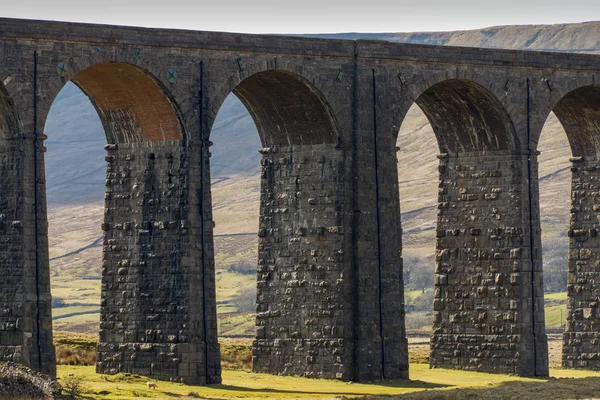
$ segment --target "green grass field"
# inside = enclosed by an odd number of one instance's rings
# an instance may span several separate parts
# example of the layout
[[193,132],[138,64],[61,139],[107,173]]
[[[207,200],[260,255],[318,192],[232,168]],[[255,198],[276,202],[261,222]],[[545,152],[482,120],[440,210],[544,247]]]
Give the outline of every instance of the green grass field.
[[551,301],[562,301],[566,302],[567,300],[567,292],[559,292],[555,293],[548,293],[544,295],[544,296],[546,302]]
[[407,290],[409,291],[405,291],[404,295],[405,297],[405,303],[409,303],[413,301],[422,294],[422,290]]
[[55,332],[54,341],[57,350],[58,374],[63,383],[72,376],[81,380],[82,398],[93,399],[172,398],[262,399],[267,398],[283,399],[330,398],[341,399],[360,396],[393,395],[406,395],[410,392],[421,393],[412,395],[424,399],[452,399],[475,398],[487,399],[588,398],[600,390],[600,372],[565,370],[560,369],[560,340],[550,339],[549,346],[551,378],[527,379],[508,375],[479,373],[428,368],[429,348],[426,338],[409,338],[410,380],[394,380],[382,382],[358,383],[290,377],[251,373],[251,339],[220,339],[223,384],[206,387],[196,387],[157,381],[158,390],[149,390],[146,383],[149,379],[131,374],[121,374],[110,376],[95,375],[93,367],[96,360],[96,346],[98,339],[96,335]]
[[565,325],[567,313],[566,308],[566,304],[562,304],[564,305],[548,306],[545,307],[545,320],[547,328],[559,328]]
[[218,334],[225,337],[232,336],[232,337],[243,336],[252,337],[255,329],[255,313],[243,313],[237,314],[218,314]]
[[100,309],[100,305],[73,305],[75,306],[59,307],[55,307],[53,310],[53,317],[55,320],[64,318],[73,314],[80,315],[92,314],[99,313]]
[[65,276],[60,279],[57,277],[52,279],[52,295],[54,299],[60,299],[65,303],[81,303],[100,304],[101,279],[69,279]]
[[545,294],[545,321],[547,329],[557,329],[562,327],[566,324],[567,310],[567,292],[558,292],[554,293]]
[[[157,389],[149,389],[145,383],[149,380],[144,377],[127,374],[121,374],[104,377],[95,373],[93,366],[68,366],[62,365],[58,367],[58,375],[63,381],[70,373],[83,379],[82,397],[89,399],[127,399],[150,398],[158,399],[177,398],[244,399],[329,399],[352,398],[371,395],[397,395],[426,390],[431,399],[453,398],[457,399],[464,398],[457,392],[454,397],[442,397],[449,389],[470,388],[480,389],[483,391],[496,388],[495,393],[497,399],[508,398],[502,396],[502,388],[521,382],[530,384],[537,389],[534,394],[544,398],[544,385],[551,387],[556,378],[569,378],[585,381],[586,378],[596,378],[595,390],[600,389],[600,373],[587,371],[552,370],[550,379],[521,378],[509,375],[491,374],[440,369],[431,369],[425,364],[411,364],[410,369],[411,380],[392,380],[379,383],[350,383],[341,381],[312,379],[253,373],[242,370],[223,370],[223,383],[219,385],[196,387],[174,383],[157,381]],[[546,393],[547,398],[563,398]],[[521,398],[534,398],[523,392]],[[561,379],[565,383],[573,381]]]

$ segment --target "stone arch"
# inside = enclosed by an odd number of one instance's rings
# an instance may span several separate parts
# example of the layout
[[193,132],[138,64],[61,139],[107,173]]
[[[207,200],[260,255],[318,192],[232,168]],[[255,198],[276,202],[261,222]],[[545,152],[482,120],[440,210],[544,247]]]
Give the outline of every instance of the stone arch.
[[[506,193],[528,193],[521,183],[527,181],[527,153],[521,151],[521,142],[509,109],[498,96],[498,87],[491,83],[491,79],[479,77],[475,74],[447,73],[446,78],[413,87],[406,97],[412,100],[408,106],[416,103],[421,109],[431,125],[439,146],[439,184],[437,188],[436,234],[430,238],[435,244],[434,297],[433,330],[430,359],[432,367],[469,368],[471,357],[480,357],[467,350],[449,357],[449,349],[467,348],[464,338],[456,333],[468,331],[478,341],[485,342],[492,332],[497,334],[498,345],[488,346],[492,358],[502,358],[504,349],[511,345],[515,351],[524,346],[525,341],[512,344],[505,327],[482,329],[478,324],[477,306],[487,302],[486,293],[473,287],[472,276],[484,276],[488,268],[498,272],[500,277],[495,283],[504,286],[516,299],[521,291],[503,281],[503,277],[511,275],[513,266],[528,265],[529,249],[514,251],[512,243],[527,243],[521,239],[517,241],[496,241],[492,228],[499,232],[510,231],[513,236],[529,227],[522,222],[530,220],[520,207],[522,198],[511,203]],[[493,372],[505,371],[522,374],[547,374],[547,364],[543,360],[545,335],[542,329],[535,344],[539,356],[536,362],[508,360],[501,361],[501,366],[481,361],[481,369]],[[507,304],[502,304],[496,309],[489,309],[490,320],[500,321],[499,316],[511,310]],[[519,320],[516,316],[510,323],[522,325],[524,334],[531,330],[527,319]],[[513,260],[510,265],[490,256],[494,253],[502,253]],[[532,311],[523,306],[523,313]]]
[[[548,75],[545,77],[536,76],[535,78],[530,79],[531,101],[530,121],[531,137],[531,147],[536,149],[539,142],[542,131],[551,113],[556,113],[556,109],[561,101],[569,98],[573,101],[574,97],[569,96],[579,92],[579,99],[585,90],[592,98],[594,87],[598,86],[595,81],[594,76],[584,76],[568,79],[570,78],[557,73],[554,75]],[[579,114],[578,108],[575,107],[576,114]],[[585,107],[584,103],[579,102],[580,105]],[[561,103],[564,105],[568,103]]]
[[428,119],[437,137],[440,153],[458,153],[475,151],[513,150],[519,147],[518,137],[515,128],[509,115],[503,105],[493,93],[475,81],[462,79],[447,79],[433,84],[416,97],[415,103],[421,108]]
[[[220,106],[228,95],[235,94],[244,105],[254,120],[261,142],[260,199],[258,217],[258,242],[256,328],[256,339],[253,345],[253,367],[254,371],[324,377],[351,377],[349,351],[351,347],[343,333],[350,331],[349,317],[320,312],[321,307],[343,307],[348,310],[353,306],[343,290],[349,290],[350,283],[339,279],[341,271],[349,271],[352,260],[342,257],[348,246],[350,237],[345,213],[351,206],[351,191],[334,190],[340,183],[348,179],[344,164],[346,160],[344,151],[338,144],[338,126],[330,105],[320,90],[318,79],[313,80],[302,72],[302,66],[278,61],[279,66],[263,60],[248,64],[245,70],[231,75],[215,90],[208,110],[207,127],[217,112],[213,107]],[[329,350],[321,351],[312,365],[308,366],[293,361],[305,359],[333,341],[345,349],[336,367],[323,367],[334,364],[337,356]],[[304,307],[288,306],[294,299],[303,298],[312,299],[316,296],[324,296],[321,302],[309,301]],[[304,264],[311,262],[319,265],[318,269]],[[328,281],[338,282],[335,288],[329,286]],[[275,350],[280,344],[284,350],[275,354]],[[295,276],[301,277],[302,284],[296,284]],[[212,195],[207,191],[205,198],[210,199]],[[308,339],[310,343],[300,346]]]
[[183,134],[181,119],[177,110],[166,90],[160,83],[144,70],[131,64],[111,62],[103,62],[89,67],[76,74],[71,80],[89,97],[96,109],[103,124],[106,134],[108,143],[124,143],[140,141],[161,141],[182,140]]
[[[387,79],[391,82],[395,82],[395,91],[389,94],[395,99],[391,106],[393,114],[392,123],[396,138],[410,108],[416,103],[422,111],[422,108],[416,100],[422,100],[424,93],[433,93],[432,89],[438,89],[444,86],[470,88],[478,93],[478,98],[497,109],[497,117],[505,122],[510,135],[511,148],[518,148],[523,145],[519,133],[526,130],[526,121],[521,116],[523,110],[510,101],[513,97],[509,95],[514,91],[525,89],[525,82],[520,83],[503,72],[491,75],[489,71],[483,71],[464,66],[458,66],[454,69],[435,70],[424,73],[419,69],[413,69],[411,65],[401,67],[403,83],[398,77],[396,68],[393,75],[388,75]],[[477,99],[465,98],[467,105]]]
[[574,156],[581,156],[596,157],[600,156],[600,86],[596,85],[591,85],[578,88],[571,91],[562,97],[554,106],[552,110],[556,115],[565,130]]
[[336,120],[327,101],[322,93],[306,79],[299,74],[279,69],[260,69],[254,73],[248,74],[233,87],[226,90],[225,96],[221,95],[222,101],[230,93],[234,93],[244,105],[252,117],[258,131],[263,147],[270,147],[277,146],[282,147],[303,145],[336,144],[338,140],[338,132]]
[[[64,59],[69,61],[65,76],[47,80],[42,83],[44,90],[39,94],[38,113],[39,131],[42,131],[50,109],[56,97],[68,81],[72,82],[86,95],[94,106],[99,116],[106,134],[107,142],[111,144],[141,141],[165,141],[186,139],[188,135],[183,116],[174,95],[156,73],[160,69],[150,61],[142,63],[141,60],[132,60],[130,56],[125,62],[114,61],[108,52],[92,56]],[[51,63],[51,69],[57,68]],[[45,64],[38,68],[47,68]]]

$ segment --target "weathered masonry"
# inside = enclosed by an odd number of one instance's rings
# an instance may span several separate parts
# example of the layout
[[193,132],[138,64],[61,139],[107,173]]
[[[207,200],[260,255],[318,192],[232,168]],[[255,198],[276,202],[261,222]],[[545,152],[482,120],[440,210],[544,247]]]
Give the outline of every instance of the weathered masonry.
[[407,110],[416,102],[429,118],[439,142],[439,203],[431,366],[528,375],[548,375],[547,346],[544,323],[536,146],[544,121],[553,110],[566,129],[573,151],[573,194],[569,275],[569,317],[564,343],[564,367],[600,369],[600,83],[600,56],[407,45],[375,41],[349,41],[136,28],[0,19],[0,359],[17,361],[48,373],[56,371],[52,335],[44,165],[44,123],[53,99],[67,80],[76,83],[94,103],[106,131],[106,183],[100,336],[97,370],[102,373],[130,372],[195,384],[220,383],[219,345],[217,341],[210,173],[210,133],[217,111],[229,92],[238,95],[253,116],[263,142],[257,293],[256,339],[253,345],[253,367],[255,371],[358,380],[408,377],[407,343],[405,338],[396,137]]

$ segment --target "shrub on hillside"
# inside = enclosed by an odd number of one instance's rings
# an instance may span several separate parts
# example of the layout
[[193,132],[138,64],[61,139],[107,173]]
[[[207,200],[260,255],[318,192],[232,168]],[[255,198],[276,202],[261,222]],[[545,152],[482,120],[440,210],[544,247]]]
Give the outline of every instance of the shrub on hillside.
[[405,326],[407,331],[418,332],[430,332],[432,328],[433,322],[433,317],[431,313],[415,312],[413,313],[406,314],[405,321]]
[[232,299],[232,303],[236,308],[238,312],[243,313],[256,312],[256,289],[254,286],[242,288]]
[[544,249],[543,278],[544,276],[544,291],[548,293],[557,292],[562,292],[566,291],[567,283],[568,258],[567,253],[568,249],[561,248],[557,250],[551,249]]
[[434,276],[433,267],[433,261],[431,257],[415,256],[407,256],[404,257],[403,266],[403,274],[404,282],[407,288],[422,290],[423,292],[428,288],[433,287],[433,280]]
[[66,304],[62,298],[53,296],[52,301],[52,308],[56,308],[65,307],[66,305]]
[[418,312],[433,312],[433,302],[434,298],[433,293],[434,292],[432,288],[427,289],[421,294],[412,301],[411,304],[413,308],[413,311]]
[[245,261],[243,261],[238,263],[229,265],[226,269],[226,270],[230,272],[239,273],[247,275],[256,274],[257,270],[256,268],[256,264]]
[[63,390],[63,394],[70,398],[76,398],[81,396],[81,392],[83,387],[83,378],[79,376],[72,375],[65,377],[62,381]]
[[56,346],[56,357],[58,365],[95,365],[96,361],[96,349],[86,349],[74,347],[67,345],[62,344]]

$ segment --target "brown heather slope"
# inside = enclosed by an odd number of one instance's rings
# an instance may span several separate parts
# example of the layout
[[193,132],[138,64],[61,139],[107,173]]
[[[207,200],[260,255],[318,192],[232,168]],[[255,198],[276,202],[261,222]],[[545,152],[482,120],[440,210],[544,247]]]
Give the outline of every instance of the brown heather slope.
[[[55,308],[55,327],[77,331],[95,331],[98,319],[101,249],[101,229],[104,181],[104,136],[101,124],[92,106],[74,85],[67,85],[55,101],[44,132],[48,135],[46,154],[52,287],[55,303],[66,303],[66,307]],[[248,299],[240,294],[253,288],[255,276],[248,273],[256,261],[256,229],[258,222],[259,176],[259,140],[253,122],[241,103],[232,94],[222,106],[211,136],[213,142],[211,164],[213,180],[213,194],[219,309],[224,312],[234,312]],[[426,118],[417,106],[413,106],[403,124],[398,137],[399,176],[404,242],[405,265],[407,269],[433,268],[434,230],[436,218],[438,145]],[[564,25],[496,27],[473,31],[437,33],[346,34],[320,36],[344,38],[362,37],[419,43],[570,51],[600,53],[600,22]],[[564,132],[552,114],[544,129],[540,144],[540,184],[545,262],[553,262],[565,271],[564,259],[567,247],[566,233],[569,215],[570,177],[568,160],[570,152]],[[239,334],[249,330],[252,324],[247,322],[228,332]],[[222,318],[232,318],[233,313]]]

